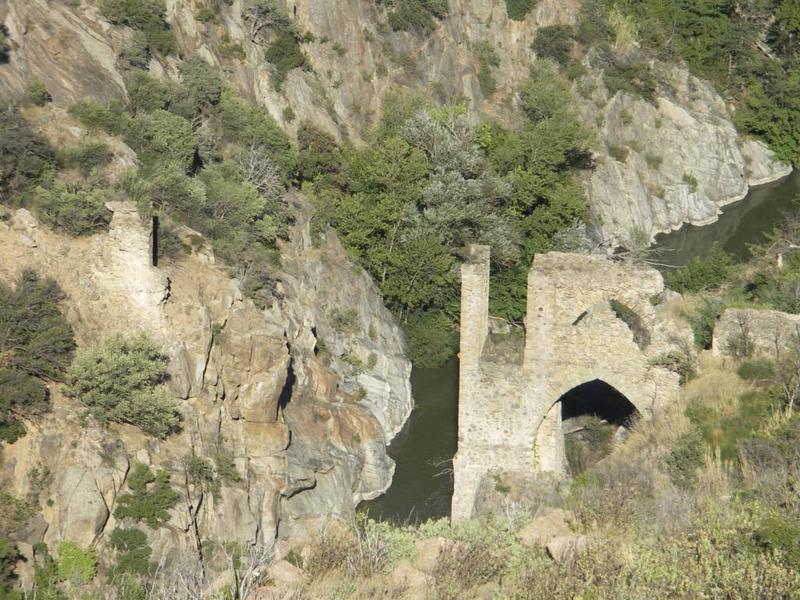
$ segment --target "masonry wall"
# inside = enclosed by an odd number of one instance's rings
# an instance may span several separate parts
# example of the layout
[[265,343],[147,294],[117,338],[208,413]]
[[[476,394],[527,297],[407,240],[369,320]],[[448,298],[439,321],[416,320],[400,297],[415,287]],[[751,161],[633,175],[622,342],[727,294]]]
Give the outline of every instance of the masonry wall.
[[635,268],[600,257],[558,253],[538,254],[529,273],[524,358],[521,365],[501,361],[485,351],[488,327],[489,248],[474,246],[470,248],[470,259],[462,268],[462,307],[459,391],[458,451],[454,459],[453,519],[471,518],[476,494],[481,479],[493,471],[513,471],[524,474],[548,471],[564,474],[564,446],[559,407],[553,407],[564,393],[579,385],[600,378],[626,396],[642,415],[648,415],[658,405],[674,401],[678,392],[678,378],[674,373],[649,365],[654,351],[638,347],[629,326],[617,317],[610,308],[610,299],[616,299],[638,313],[645,326],[655,329],[658,316],[649,299],[663,290],[662,276],[653,269]]

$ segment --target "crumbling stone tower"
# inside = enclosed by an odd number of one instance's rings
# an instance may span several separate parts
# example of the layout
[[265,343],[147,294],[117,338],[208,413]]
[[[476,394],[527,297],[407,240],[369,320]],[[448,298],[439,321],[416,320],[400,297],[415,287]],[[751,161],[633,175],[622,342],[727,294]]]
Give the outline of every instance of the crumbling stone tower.
[[454,492],[451,515],[455,519],[472,517],[477,489],[483,477],[494,472],[540,473],[544,472],[565,473],[564,439],[561,430],[561,397],[577,386],[600,379],[628,399],[642,417],[649,415],[654,408],[674,400],[678,393],[678,376],[664,368],[653,366],[652,358],[674,349],[674,335],[662,324],[659,311],[652,303],[665,290],[659,271],[612,261],[604,257],[553,252],[536,256],[528,277],[525,329],[510,327],[490,318],[488,310],[490,249],[485,246],[472,245],[462,271],[458,430],[458,449],[454,461]]

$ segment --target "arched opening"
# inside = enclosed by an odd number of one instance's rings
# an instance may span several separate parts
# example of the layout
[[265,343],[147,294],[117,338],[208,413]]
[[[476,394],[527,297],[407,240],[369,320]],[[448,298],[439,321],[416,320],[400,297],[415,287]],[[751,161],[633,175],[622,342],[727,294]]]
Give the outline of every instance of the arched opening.
[[611,452],[614,445],[624,440],[626,432],[639,417],[639,413],[631,402],[615,388],[601,380],[596,379],[574,387],[562,395],[553,405],[545,417],[537,432],[534,448],[534,459],[538,470],[560,473],[568,472],[573,477],[590,468]]
[[639,413],[631,402],[615,388],[601,380],[596,379],[574,387],[563,395],[556,404],[560,405],[561,431],[564,437],[564,445],[565,457],[570,473],[574,476],[588,469],[610,453],[614,445],[624,440],[626,433],[639,417]]

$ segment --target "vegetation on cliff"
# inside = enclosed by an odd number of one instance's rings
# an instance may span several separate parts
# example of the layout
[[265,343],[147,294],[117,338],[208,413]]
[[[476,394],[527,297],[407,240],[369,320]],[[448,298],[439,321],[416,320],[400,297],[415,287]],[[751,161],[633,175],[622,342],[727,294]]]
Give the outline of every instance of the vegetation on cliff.
[[[458,263],[464,245],[473,241],[493,246],[492,314],[517,321],[524,315],[525,275],[534,253],[570,246],[563,231],[574,231],[579,239],[579,225],[587,210],[584,194],[574,174],[591,163],[587,145],[594,139],[572,110],[568,87],[548,62],[537,62],[521,94],[526,121],[518,131],[490,123],[471,126],[462,107],[431,108],[420,98],[402,94],[386,98],[386,111],[368,147],[343,149],[341,163],[325,173],[314,174],[306,189],[313,192],[318,209],[317,220],[325,220],[334,227],[345,245],[378,282],[386,301],[413,335],[422,329],[416,325],[424,320],[445,341],[458,311]],[[434,364],[447,356],[439,349],[411,355],[418,364]],[[411,350],[422,346],[412,337]]]
[[75,345],[72,329],[61,312],[60,305],[64,297],[56,282],[50,279],[41,279],[35,272],[25,270],[21,274],[12,287],[0,282],[0,442],[13,442],[26,432],[20,419],[31,419],[49,407],[49,393],[45,381],[61,381],[71,360]]
[[[798,59],[798,37],[800,33],[800,10],[795,0],[767,0],[742,4],[728,0],[718,0],[700,3],[687,0],[665,3],[658,0],[639,0],[622,3],[609,0],[587,0],[583,5],[583,17],[574,33],[576,41],[599,52],[605,64],[605,81],[611,90],[626,89],[650,98],[658,85],[648,64],[650,57],[668,62],[684,61],[695,75],[714,83],[721,94],[736,104],[735,123],[741,131],[765,138],[780,159],[796,164],[800,163],[800,63]],[[562,45],[561,37],[550,41]]]
[[92,415],[102,422],[110,421],[135,425],[148,434],[163,438],[178,430],[180,422],[180,413],[176,402],[165,385],[167,358],[155,344],[144,335],[129,338],[114,336],[99,346],[80,350],[66,373],[68,393],[78,399],[90,409]]

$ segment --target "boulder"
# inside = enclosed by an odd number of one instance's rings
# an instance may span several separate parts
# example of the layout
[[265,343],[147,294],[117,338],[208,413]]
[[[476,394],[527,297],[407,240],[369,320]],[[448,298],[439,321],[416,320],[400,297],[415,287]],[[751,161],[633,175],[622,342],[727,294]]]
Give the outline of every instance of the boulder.
[[561,509],[545,507],[519,533],[518,536],[523,544],[528,547],[539,547],[546,546],[551,539],[558,537],[570,536],[571,532],[568,524],[571,514]]
[[406,560],[401,560],[388,576],[389,588],[395,592],[401,592],[412,598],[423,598],[428,590],[433,586],[433,577],[415,567]]
[[546,549],[551,558],[560,563],[568,561],[581,554],[585,553],[590,548],[590,539],[588,535],[561,535],[551,538],[546,545]]
[[438,562],[439,556],[446,546],[450,543],[446,538],[440,537],[434,537],[419,541],[416,545],[416,557],[413,564],[416,568],[426,573],[433,573]]

